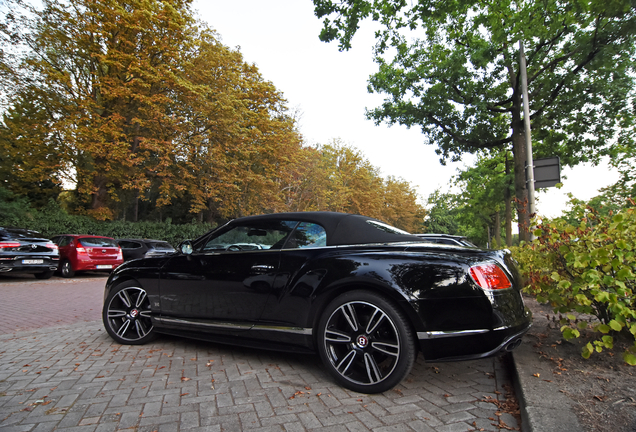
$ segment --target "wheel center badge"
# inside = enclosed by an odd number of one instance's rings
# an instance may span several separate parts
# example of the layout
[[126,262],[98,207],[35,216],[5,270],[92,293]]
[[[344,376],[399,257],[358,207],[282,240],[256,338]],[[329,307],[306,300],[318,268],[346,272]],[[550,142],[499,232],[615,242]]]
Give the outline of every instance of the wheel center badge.
[[367,337],[363,335],[359,335],[356,340],[357,345],[362,348],[365,348],[368,344],[368,339]]
[[138,316],[139,312],[137,309],[133,309],[132,311],[131,309],[130,315],[132,318],[136,318]]

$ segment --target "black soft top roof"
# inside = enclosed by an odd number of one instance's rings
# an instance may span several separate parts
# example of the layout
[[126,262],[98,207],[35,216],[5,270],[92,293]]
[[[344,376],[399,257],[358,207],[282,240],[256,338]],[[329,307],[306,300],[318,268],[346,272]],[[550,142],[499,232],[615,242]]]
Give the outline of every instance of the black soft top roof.
[[[422,241],[412,234],[401,234],[390,232],[390,225],[373,218],[359,215],[335,212],[291,212],[289,213],[279,213],[244,217],[236,219],[230,222],[231,225],[240,225],[246,222],[255,222],[296,221],[317,223],[325,228],[327,236],[327,246],[378,243],[401,242],[417,242]],[[382,229],[382,226],[388,227],[389,231]]]

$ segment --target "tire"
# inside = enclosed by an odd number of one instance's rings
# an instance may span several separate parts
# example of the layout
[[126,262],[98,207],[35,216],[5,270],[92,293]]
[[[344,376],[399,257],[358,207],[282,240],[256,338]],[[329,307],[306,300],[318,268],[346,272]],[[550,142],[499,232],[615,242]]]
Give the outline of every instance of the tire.
[[46,272],[36,273],[34,274],[35,278],[44,280],[45,279],[49,279],[53,276],[54,272],[55,271],[44,271]]
[[324,310],[318,323],[317,342],[318,350],[323,363],[332,376],[344,387],[360,393],[380,393],[391,389],[403,380],[412,369],[417,354],[415,339],[411,328],[403,313],[389,300],[375,293],[358,290],[346,293],[333,300]]
[[152,323],[150,303],[146,291],[133,281],[129,281],[116,286],[108,295],[104,304],[102,315],[104,325],[107,331],[112,338],[119,343],[130,345],[137,345],[144,344],[152,340],[157,336]]
[[75,271],[70,261],[68,260],[64,260],[61,265],[61,269],[60,269],[62,276],[66,278],[70,278],[74,276],[75,275]]

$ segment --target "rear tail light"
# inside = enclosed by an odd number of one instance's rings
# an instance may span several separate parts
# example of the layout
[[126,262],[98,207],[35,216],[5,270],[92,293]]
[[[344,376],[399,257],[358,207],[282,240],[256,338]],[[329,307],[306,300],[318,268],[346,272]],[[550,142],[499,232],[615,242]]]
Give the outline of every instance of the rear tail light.
[[492,262],[488,264],[483,264],[471,267],[469,272],[473,280],[483,289],[494,290],[510,288],[512,285],[509,279],[500,267]]
[[20,243],[18,242],[10,242],[6,241],[4,242],[0,242],[0,249],[4,249],[20,247]]
[[122,251],[120,247],[118,247],[118,252],[117,259],[119,260],[123,260],[123,255]]
[[77,253],[86,254],[86,250],[85,249],[79,240],[78,239],[76,245],[75,249]]

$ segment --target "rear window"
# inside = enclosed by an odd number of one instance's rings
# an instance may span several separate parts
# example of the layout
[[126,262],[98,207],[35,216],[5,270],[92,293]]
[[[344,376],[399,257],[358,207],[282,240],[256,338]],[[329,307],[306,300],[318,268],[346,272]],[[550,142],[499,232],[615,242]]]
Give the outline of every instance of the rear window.
[[81,244],[87,247],[118,247],[118,245],[114,239],[104,238],[80,238],[79,240]]
[[118,242],[119,246],[125,249],[134,249],[141,248],[141,243],[133,241],[129,241],[121,240],[119,241]]
[[173,251],[174,249],[169,243],[165,242],[154,242],[150,244],[149,243],[149,247],[154,249],[156,250]]
[[379,221],[373,220],[367,220],[366,222],[370,225],[381,231],[393,234],[407,235],[411,235],[411,234],[405,231]]
[[25,239],[38,238],[42,238],[42,234],[36,231],[25,230],[21,229],[15,229],[7,228],[9,229],[0,230],[0,239]]

